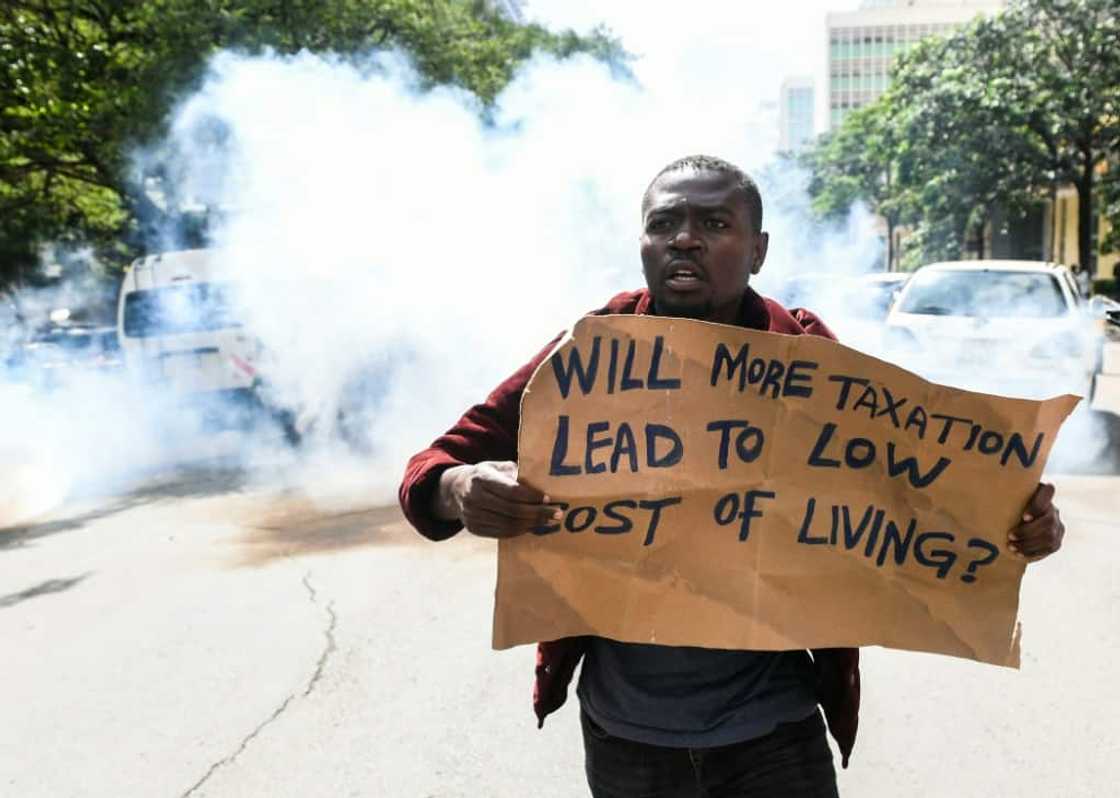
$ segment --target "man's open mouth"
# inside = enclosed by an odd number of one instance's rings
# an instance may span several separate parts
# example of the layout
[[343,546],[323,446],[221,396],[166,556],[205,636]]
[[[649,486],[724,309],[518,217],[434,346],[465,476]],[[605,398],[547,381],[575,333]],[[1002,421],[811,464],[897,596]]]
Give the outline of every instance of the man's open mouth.
[[685,262],[677,261],[670,264],[666,269],[665,284],[673,290],[689,290],[699,287],[703,282],[703,278],[699,269],[693,264]]

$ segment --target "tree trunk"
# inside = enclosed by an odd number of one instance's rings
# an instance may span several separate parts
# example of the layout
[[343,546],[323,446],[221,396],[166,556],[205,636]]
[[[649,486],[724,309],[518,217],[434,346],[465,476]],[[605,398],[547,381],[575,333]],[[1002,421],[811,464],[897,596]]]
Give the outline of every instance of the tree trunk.
[[1057,244],[1058,236],[1064,231],[1059,231],[1058,226],[1058,188],[1056,184],[1052,184],[1050,188],[1050,232],[1046,256],[1046,260],[1052,262],[1058,262],[1058,248]]
[[1079,264],[1083,269],[1087,269],[1090,275],[1096,277],[1096,264],[1093,223],[1093,209],[1094,173],[1091,159],[1085,157],[1081,179],[1075,182],[1078,199],[1078,242]]
[[986,210],[973,224],[966,220],[965,227],[965,252],[974,254],[976,258],[981,260],[985,258],[985,234],[990,215]]
[[895,271],[894,258],[894,235],[895,223],[892,215],[888,214],[886,217],[887,229],[887,261],[885,271],[890,272]]

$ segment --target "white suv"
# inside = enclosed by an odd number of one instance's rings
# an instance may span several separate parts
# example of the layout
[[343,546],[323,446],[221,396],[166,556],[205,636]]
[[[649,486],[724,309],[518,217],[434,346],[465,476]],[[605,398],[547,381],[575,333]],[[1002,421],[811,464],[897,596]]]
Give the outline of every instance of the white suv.
[[900,294],[886,320],[886,345],[889,358],[933,381],[978,391],[1029,398],[1043,398],[1067,392],[1089,397],[1102,343],[1068,269],[1053,263],[990,260],[934,263],[917,270]]

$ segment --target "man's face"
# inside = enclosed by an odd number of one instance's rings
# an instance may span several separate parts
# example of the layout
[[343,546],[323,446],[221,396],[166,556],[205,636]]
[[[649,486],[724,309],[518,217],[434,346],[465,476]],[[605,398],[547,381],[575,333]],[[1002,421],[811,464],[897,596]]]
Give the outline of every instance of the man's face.
[[760,270],[766,255],[768,240],[767,233],[754,233],[745,198],[730,176],[710,171],[681,170],[668,173],[658,179],[648,193],[643,213],[641,252],[644,273],[658,315],[676,316],[728,323],[736,321],[742,293],[752,275]]

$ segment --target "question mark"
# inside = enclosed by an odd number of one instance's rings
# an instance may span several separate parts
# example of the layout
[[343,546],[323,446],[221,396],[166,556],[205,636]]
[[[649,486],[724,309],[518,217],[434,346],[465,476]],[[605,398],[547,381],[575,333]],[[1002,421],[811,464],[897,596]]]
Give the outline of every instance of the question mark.
[[989,565],[999,556],[999,549],[988,541],[977,538],[972,538],[968,543],[969,548],[975,547],[985,550],[987,553],[985,557],[972,561],[969,565],[966,573],[961,576],[961,581],[969,584],[977,580],[975,573],[980,567]]

